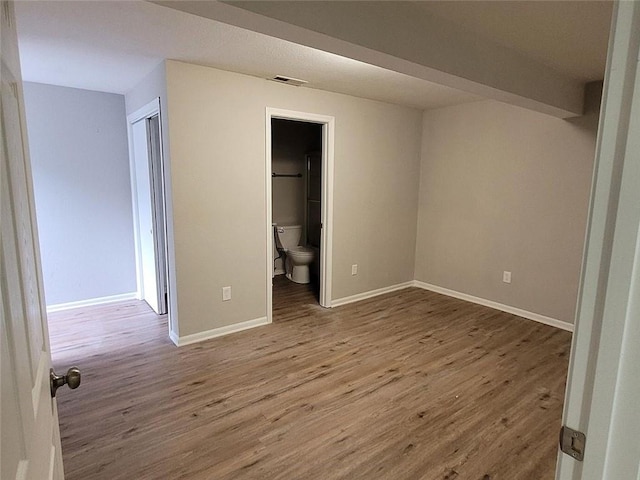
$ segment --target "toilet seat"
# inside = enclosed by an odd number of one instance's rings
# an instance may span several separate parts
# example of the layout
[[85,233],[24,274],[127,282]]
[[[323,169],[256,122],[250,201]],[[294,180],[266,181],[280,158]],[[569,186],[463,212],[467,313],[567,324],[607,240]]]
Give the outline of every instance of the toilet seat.
[[313,255],[314,253],[313,249],[308,247],[302,246],[295,246],[285,250],[286,252],[287,253],[301,256],[310,254]]

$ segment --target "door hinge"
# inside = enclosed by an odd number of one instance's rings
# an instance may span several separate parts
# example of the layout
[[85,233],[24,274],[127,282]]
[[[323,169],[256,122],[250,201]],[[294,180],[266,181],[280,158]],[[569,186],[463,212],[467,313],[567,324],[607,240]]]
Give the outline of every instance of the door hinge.
[[583,433],[572,429],[566,426],[563,426],[560,431],[560,450],[564,453],[579,461],[583,461],[586,442],[586,435]]

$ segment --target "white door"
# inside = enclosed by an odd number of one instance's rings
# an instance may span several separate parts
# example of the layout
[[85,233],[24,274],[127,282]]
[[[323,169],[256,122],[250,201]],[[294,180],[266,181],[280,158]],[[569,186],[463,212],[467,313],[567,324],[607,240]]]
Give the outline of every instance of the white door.
[[153,197],[151,187],[151,182],[149,140],[147,125],[147,119],[143,118],[132,125],[131,129],[132,135],[134,172],[135,180],[138,237],[139,241],[139,268],[141,280],[142,297],[156,313],[163,313],[160,308],[162,304],[159,297],[154,226],[153,203]]
[[167,301],[168,297],[168,286],[166,258],[166,238],[164,182],[159,113],[147,118],[147,125],[149,152],[149,161],[152,202],[152,213],[154,229],[154,249],[156,265],[156,272],[157,294],[159,306],[157,312],[159,314],[166,314],[168,309]]
[[596,167],[590,212],[589,226],[563,419],[565,425],[586,434],[583,463],[560,452],[556,478],[563,480],[637,480],[640,476],[640,411],[637,406],[640,395],[640,377],[638,373],[640,362],[640,62],[640,2],[616,2],[614,12],[596,155]]
[[56,402],[51,396],[49,379],[51,360],[44,304],[40,260],[37,238],[30,166],[26,147],[24,111],[13,7],[11,3],[2,0],[1,41],[1,111],[0,220],[0,267],[1,360],[1,456],[0,477],[4,480],[22,479],[31,480],[64,479]]

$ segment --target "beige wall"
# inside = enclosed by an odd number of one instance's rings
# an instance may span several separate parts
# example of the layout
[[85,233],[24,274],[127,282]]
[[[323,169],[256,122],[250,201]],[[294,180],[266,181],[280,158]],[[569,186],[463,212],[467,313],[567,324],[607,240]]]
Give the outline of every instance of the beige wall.
[[[424,112],[423,125],[421,175],[415,276],[417,280],[561,320],[573,323],[583,248],[596,138],[597,116],[595,112],[570,122],[493,101],[475,103]],[[502,283],[503,270],[512,271],[512,284]]]
[[[265,217],[265,108],[270,107],[334,116],[336,120],[334,192],[333,300],[415,279],[572,323],[576,300],[594,152],[597,117],[595,113],[568,122],[490,100],[421,113],[417,110],[306,88],[296,88],[248,76],[168,60],[126,97],[128,114],[156,96],[161,96],[165,117],[164,126],[172,208],[175,279],[172,312],[181,314],[173,333],[184,336],[266,316],[266,258]],[[230,302],[221,302],[221,287],[231,284],[234,296]],[[502,270],[513,272],[512,284],[502,283]],[[359,264],[357,277],[350,274],[353,263]],[[161,86],[166,74],[166,95]]]
[[[421,111],[307,88],[297,88],[243,75],[168,60],[167,65],[168,108],[171,114],[169,125],[176,265],[181,336],[266,316],[266,255],[272,255],[266,249],[265,160],[265,108],[271,107],[335,116],[335,167],[333,265],[333,299],[413,280],[421,129]],[[221,302],[221,287],[232,285],[233,300]],[[358,276],[350,276],[353,263],[359,264]]]

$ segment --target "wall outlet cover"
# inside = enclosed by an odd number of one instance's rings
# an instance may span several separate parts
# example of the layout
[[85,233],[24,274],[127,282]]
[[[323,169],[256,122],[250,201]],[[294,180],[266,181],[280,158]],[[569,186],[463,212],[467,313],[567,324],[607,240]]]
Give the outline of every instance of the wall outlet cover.
[[503,282],[506,283],[511,283],[511,272],[509,271],[503,271]]
[[351,268],[351,274],[353,275],[357,275],[358,270],[358,266],[357,264],[353,264]]
[[222,288],[222,300],[225,301],[231,300],[231,286],[227,286]]

